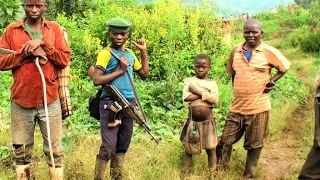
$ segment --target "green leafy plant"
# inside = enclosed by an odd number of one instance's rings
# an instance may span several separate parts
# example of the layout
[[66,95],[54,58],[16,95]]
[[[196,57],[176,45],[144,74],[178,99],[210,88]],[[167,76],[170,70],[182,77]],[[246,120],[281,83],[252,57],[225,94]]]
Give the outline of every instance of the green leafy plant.
[[[5,28],[8,24],[22,17],[24,14],[23,10],[21,6],[21,1],[17,0],[9,0],[11,1],[4,0],[0,0],[0,29],[1,29]],[[0,31],[0,35],[1,33],[3,31]]]
[[10,155],[10,148],[6,146],[0,146],[0,156],[1,160],[5,160],[9,159]]

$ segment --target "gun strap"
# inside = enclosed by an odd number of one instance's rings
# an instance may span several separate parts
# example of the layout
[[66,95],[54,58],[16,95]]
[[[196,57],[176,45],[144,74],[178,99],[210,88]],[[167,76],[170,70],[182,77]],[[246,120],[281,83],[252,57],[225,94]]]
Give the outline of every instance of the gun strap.
[[[107,49],[115,58],[119,60],[119,59],[114,53],[112,50],[112,48],[108,47],[107,48]],[[120,65],[118,62],[117,65],[109,72],[111,73],[118,69],[118,68]],[[111,96],[106,90],[106,94],[105,94],[101,97],[99,98],[102,99],[106,97]],[[122,49],[122,53],[120,58],[124,56],[125,54],[125,49]],[[103,85],[101,89],[105,87]]]
[[[138,97],[134,87],[133,84],[133,83],[127,70],[126,73],[128,80],[129,78],[130,85],[134,93],[134,98],[135,96],[139,109],[140,109],[144,119],[146,122],[146,117],[144,112],[140,103],[140,101]],[[120,61],[122,60],[115,54],[111,51],[110,52],[114,57]]]

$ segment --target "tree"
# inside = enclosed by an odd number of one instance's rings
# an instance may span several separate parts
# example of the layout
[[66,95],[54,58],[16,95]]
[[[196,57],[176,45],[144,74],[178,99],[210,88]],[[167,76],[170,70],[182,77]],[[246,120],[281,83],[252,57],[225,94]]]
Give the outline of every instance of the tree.
[[47,12],[47,13],[49,17],[54,19],[57,15],[61,13],[65,13],[65,15],[70,17],[71,16],[75,14],[81,15],[85,11],[91,7],[92,2],[94,2],[97,0],[47,0],[47,3],[49,8]]
[[312,3],[317,1],[315,0],[294,0],[296,4],[304,8],[308,8],[306,9],[311,8]]

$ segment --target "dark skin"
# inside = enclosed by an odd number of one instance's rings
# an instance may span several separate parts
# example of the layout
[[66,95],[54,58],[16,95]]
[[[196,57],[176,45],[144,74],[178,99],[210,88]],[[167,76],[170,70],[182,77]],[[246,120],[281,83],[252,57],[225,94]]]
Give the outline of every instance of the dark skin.
[[[42,21],[42,17],[47,8],[47,5],[45,0],[25,0],[23,6],[26,16],[26,22],[35,33],[41,29]],[[22,51],[25,57],[35,56],[38,57],[42,57],[40,61],[41,64],[45,64],[47,62],[46,53],[43,47],[45,43],[41,40],[29,40],[22,46],[23,50]]]
[[[201,106],[193,106],[189,108],[189,112],[193,113],[192,114],[192,117],[194,121],[201,121],[209,119],[213,118],[212,117],[212,109],[211,107]],[[194,63],[194,70],[196,74],[196,76],[200,79],[207,79],[207,75],[211,68],[209,61],[210,60],[204,59],[196,59]],[[189,90],[192,94],[187,97],[184,101],[187,102],[191,102],[200,99],[202,99],[202,94],[203,92],[196,88],[194,85],[190,84],[189,89]],[[210,102],[208,101],[209,104],[214,104],[217,102]]]
[[[205,106],[193,106],[189,108],[189,114],[191,111],[193,121],[202,121],[213,118],[212,117],[212,108]],[[211,67],[210,63],[208,59],[196,59],[194,62],[194,70],[196,74],[196,77],[200,79],[208,79],[207,76],[208,72],[210,71]],[[202,99],[202,94],[203,92],[196,88],[194,85],[190,84],[189,86],[189,90],[192,94],[187,97],[184,101],[187,102],[191,102],[200,99]],[[192,154],[190,154],[186,151],[185,150],[184,157],[184,174],[186,177],[190,170],[192,163]],[[215,149],[206,149],[206,152],[208,156],[208,161],[209,167],[212,172],[209,173],[214,173],[215,155]],[[213,102],[207,101],[208,103],[213,104],[217,103],[218,102]],[[190,114],[187,116],[189,117],[191,115]]]
[[[243,48],[251,52],[261,44],[261,39],[263,35],[264,32],[263,31],[261,25],[259,21],[255,19],[250,19],[245,22],[243,30],[243,35],[246,42]],[[264,93],[266,93],[270,92],[273,88],[275,84],[275,82],[279,80],[285,73],[278,71],[277,72],[267,83],[266,86],[264,90]],[[234,82],[234,74],[232,77],[232,82]]]
[[[124,74],[128,69],[128,65],[129,67],[131,65],[129,60],[125,58],[122,57],[120,63],[120,69],[112,72],[113,73],[107,74],[103,74],[105,73],[101,69],[95,68],[92,76],[93,82],[95,86],[100,85],[108,84],[110,82]],[[142,68],[140,68],[137,72],[141,78],[147,78],[149,75],[149,67],[146,48],[146,44],[145,40],[141,38],[135,41],[132,41],[135,46],[140,50],[140,57],[142,61]],[[118,50],[122,50],[124,45],[127,40],[129,36],[129,32],[116,32],[110,31],[109,34],[110,39],[111,43],[111,47]]]

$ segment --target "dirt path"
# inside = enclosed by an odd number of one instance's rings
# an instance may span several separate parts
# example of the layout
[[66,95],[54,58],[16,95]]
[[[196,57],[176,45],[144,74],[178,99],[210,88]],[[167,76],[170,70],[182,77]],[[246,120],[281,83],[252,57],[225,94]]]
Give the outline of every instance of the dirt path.
[[[261,158],[259,163],[261,166],[260,179],[267,180],[273,180],[292,179],[293,176],[297,178],[301,168],[301,153],[299,150],[301,143],[298,143],[302,140],[301,133],[301,126],[304,124],[300,122],[307,120],[307,118],[312,118],[314,113],[313,108],[313,88],[309,87],[310,91],[308,96],[305,102],[300,104],[286,117],[284,125],[279,132],[281,134],[274,137],[270,136],[270,140],[269,141],[263,150],[264,151]],[[299,77],[307,87],[309,86],[311,77],[306,77],[304,72],[300,70],[299,66],[303,66],[298,63],[294,65],[296,68],[296,72]],[[311,147],[305,147],[309,149]],[[312,63],[309,64],[311,67]],[[270,131],[272,134],[272,129]]]
[[[299,142],[301,138],[299,130],[300,123],[305,117],[309,117],[311,112],[313,113],[309,104],[302,104],[295,110],[293,112],[287,119],[286,127],[282,128],[282,132],[279,139],[274,139],[269,141],[267,146],[264,149],[265,152],[262,155],[260,163],[262,167],[260,178],[263,179],[274,180],[283,179],[287,179],[291,176],[292,178],[292,172],[298,173],[300,167],[297,167],[300,158],[298,152],[299,154]],[[312,102],[311,97],[308,97],[307,102]],[[295,175],[298,176],[298,174]]]

